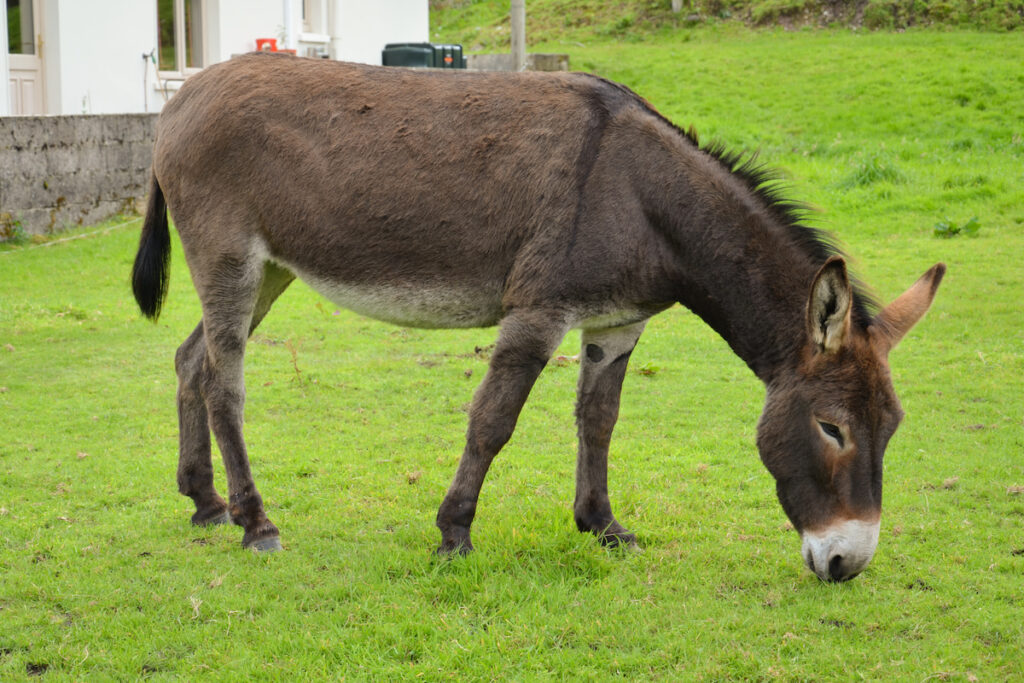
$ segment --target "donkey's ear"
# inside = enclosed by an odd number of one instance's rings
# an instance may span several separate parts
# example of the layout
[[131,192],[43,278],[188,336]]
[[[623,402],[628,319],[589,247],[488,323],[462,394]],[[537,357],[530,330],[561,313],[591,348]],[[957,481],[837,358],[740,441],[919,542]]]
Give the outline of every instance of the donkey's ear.
[[807,324],[810,338],[818,350],[825,353],[834,353],[841,348],[849,333],[851,322],[852,292],[844,261],[841,257],[833,256],[820,268],[812,283],[807,310]]
[[917,282],[879,313],[875,317],[871,324],[875,331],[873,335],[883,345],[886,352],[894,348],[903,337],[923,316],[930,306],[946,270],[945,263],[939,263],[927,271]]

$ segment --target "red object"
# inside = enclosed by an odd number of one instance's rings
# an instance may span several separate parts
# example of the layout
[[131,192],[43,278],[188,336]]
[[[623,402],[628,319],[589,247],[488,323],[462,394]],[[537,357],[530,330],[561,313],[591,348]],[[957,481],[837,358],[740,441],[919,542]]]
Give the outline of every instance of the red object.
[[274,52],[278,51],[276,38],[256,38],[255,41],[257,51],[265,51]]

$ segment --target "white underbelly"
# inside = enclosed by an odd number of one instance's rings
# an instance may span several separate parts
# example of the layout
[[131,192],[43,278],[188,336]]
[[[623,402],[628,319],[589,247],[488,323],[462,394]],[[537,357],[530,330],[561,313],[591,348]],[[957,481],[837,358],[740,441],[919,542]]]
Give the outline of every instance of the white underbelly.
[[[474,287],[442,282],[407,284],[373,283],[352,283],[316,277],[269,254],[261,244],[263,259],[274,262],[290,271],[316,291],[337,305],[362,315],[401,326],[424,328],[462,328],[489,327],[499,324],[503,315],[501,283]],[[669,304],[651,309],[609,302],[604,305],[584,305],[574,310],[564,302],[559,308],[568,327],[591,330],[608,329],[629,325],[646,319]]]
[[301,279],[322,295],[337,305],[368,317],[403,326],[425,328],[465,328],[494,326],[499,322],[501,315],[501,293],[482,290],[469,291],[448,286],[430,285],[416,286],[394,285],[361,285],[332,282],[305,277],[297,273]]

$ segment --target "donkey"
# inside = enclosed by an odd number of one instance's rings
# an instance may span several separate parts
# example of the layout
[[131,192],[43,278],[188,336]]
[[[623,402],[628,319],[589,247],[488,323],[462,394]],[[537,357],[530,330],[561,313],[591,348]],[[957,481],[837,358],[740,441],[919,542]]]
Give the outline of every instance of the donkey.
[[[465,450],[435,521],[441,532],[440,553],[468,553],[478,497],[492,459],[510,438],[529,390],[568,330],[583,330],[576,414],[578,445],[574,515],[577,526],[609,545],[637,543],[612,512],[607,489],[607,458],[627,362],[648,318],[680,302],[709,323],[767,386],[766,404],[757,428],[757,445],[787,516],[801,535],[804,562],[821,580],[849,580],[868,565],[878,542],[884,450],[903,415],[889,376],[887,354],[928,309],[946,268],[938,263],[885,309],[847,271],[843,256],[828,235],[801,224],[803,209],[780,198],[764,169],[717,146],[701,146],[693,132],[680,130],[624,86],[586,74],[435,73],[257,54],[215,65],[190,78],[164,109],[158,122],[147,211],[132,275],[134,294],[144,316],[157,319],[168,288],[170,207],[202,309],[202,319],[175,354],[180,435],[179,490],[195,502],[194,525],[234,522],[244,528],[243,546],[262,552],[280,549],[279,531],[267,516],[252,476],[243,435],[243,358],[246,342],[281,293],[297,276],[340,306],[394,324],[430,328],[499,326],[496,348],[470,408]],[[230,492],[227,503],[214,491],[210,431],[222,452]]]

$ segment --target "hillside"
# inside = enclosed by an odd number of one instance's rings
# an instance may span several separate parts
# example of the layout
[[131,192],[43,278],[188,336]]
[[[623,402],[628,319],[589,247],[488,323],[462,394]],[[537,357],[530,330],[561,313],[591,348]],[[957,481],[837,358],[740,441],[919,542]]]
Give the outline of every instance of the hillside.
[[[641,39],[643,35],[724,22],[739,22],[752,26],[782,25],[787,28],[809,26],[880,30],[901,30],[918,27],[970,28],[991,31],[1010,31],[1024,29],[1024,0],[684,0],[682,12],[672,13],[671,0],[527,0],[528,41],[530,45],[610,39],[621,40]],[[508,43],[508,0],[431,0],[431,40],[462,43],[468,51],[503,50]]]

